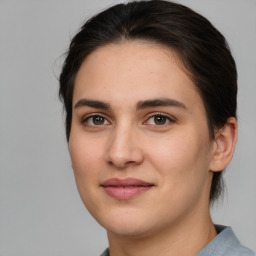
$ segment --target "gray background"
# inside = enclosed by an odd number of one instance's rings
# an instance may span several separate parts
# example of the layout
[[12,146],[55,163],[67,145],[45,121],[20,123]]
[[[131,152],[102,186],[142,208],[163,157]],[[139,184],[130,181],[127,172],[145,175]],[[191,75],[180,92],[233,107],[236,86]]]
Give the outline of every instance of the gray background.
[[[85,0],[49,0],[45,1],[25,0],[0,0],[0,196],[0,256],[42,256],[99,255],[107,245],[105,232],[86,211],[77,193],[65,140],[63,120],[57,94],[58,86],[57,79],[63,59],[61,56],[67,48],[70,40],[84,20],[100,10],[120,1],[102,0],[93,1]],[[255,162],[256,146],[256,83],[256,0],[183,0],[178,2],[186,4],[209,18],[218,29],[223,32],[229,42],[238,66],[239,78],[238,110],[239,118],[239,139],[234,158],[226,172],[227,191],[224,200],[211,211],[215,222],[232,226],[240,239],[244,244],[256,250],[256,188],[255,184],[256,174]]]

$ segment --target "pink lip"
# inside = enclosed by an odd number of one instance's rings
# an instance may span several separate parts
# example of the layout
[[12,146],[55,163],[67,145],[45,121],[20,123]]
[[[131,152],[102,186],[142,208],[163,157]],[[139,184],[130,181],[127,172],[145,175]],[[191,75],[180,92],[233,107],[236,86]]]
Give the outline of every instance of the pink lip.
[[122,179],[115,178],[104,181],[101,185],[106,193],[110,196],[116,199],[127,199],[135,197],[142,193],[147,191],[153,187],[154,185],[138,179],[130,178]]

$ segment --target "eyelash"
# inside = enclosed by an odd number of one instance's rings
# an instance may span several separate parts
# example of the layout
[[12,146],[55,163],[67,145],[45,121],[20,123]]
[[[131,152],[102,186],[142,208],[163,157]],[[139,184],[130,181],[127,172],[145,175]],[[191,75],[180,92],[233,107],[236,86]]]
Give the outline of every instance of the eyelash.
[[[143,122],[143,125],[148,125],[161,127],[168,125],[168,123],[174,123],[175,121],[175,119],[171,117],[170,116],[163,113],[157,112],[159,113],[150,114],[148,118],[147,118],[145,122]],[[88,116],[86,116],[82,119],[81,123],[86,125],[89,126],[93,127],[105,125],[106,120],[108,122],[107,125],[111,123],[108,119],[101,114],[96,113]],[[157,117],[164,118],[164,122],[163,124],[159,124],[153,123],[155,124],[149,124],[148,121],[153,118],[154,119]],[[93,118],[102,118],[104,122],[103,124],[89,124],[88,120],[89,121],[91,118],[93,123]],[[154,121],[155,123],[155,120]]]
[[[157,117],[164,118],[165,120],[164,124],[150,124],[148,125],[159,126],[157,127],[161,126],[165,126],[169,124],[167,123],[173,123],[175,122],[174,118],[170,117],[170,116],[160,112],[152,114],[147,118],[146,122],[147,122],[151,119],[153,118],[154,119]],[[144,121],[143,125],[145,123]],[[155,123],[155,120],[154,121]]]
[[[84,117],[81,122],[83,123],[81,124],[85,124],[89,126],[101,126],[99,125],[94,124],[90,124],[89,125],[88,120],[92,119],[92,123],[93,122],[93,118],[97,118],[98,117],[104,119],[104,124],[106,120],[109,124],[110,123],[106,117],[105,117],[101,114],[94,113],[96,114],[92,114],[88,116],[86,116]],[[103,123],[102,125],[104,125]]]

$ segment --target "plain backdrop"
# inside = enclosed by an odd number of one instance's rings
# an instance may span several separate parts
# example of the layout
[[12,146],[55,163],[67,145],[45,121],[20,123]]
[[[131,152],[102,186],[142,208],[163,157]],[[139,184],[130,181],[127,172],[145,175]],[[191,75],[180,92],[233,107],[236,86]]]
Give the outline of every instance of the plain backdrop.
[[[87,212],[80,199],[76,188],[65,139],[62,107],[58,99],[58,82],[56,78],[59,74],[63,59],[62,55],[66,50],[72,37],[87,18],[111,5],[123,1],[103,0],[0,0],[0,256],[66,256],[99,255],[108,244],[105,232]],[[239,76],[238,110],[239,120],[239,138],[234,158],[226,171],[225,177],[227,188],[224,200],[212,209],[212,215],[215,222],[232,226],[242,243],[256,251],[256,170],[255,166],[256,152],[256,34],[256,0],[183,0],[178,2],[188,5],[208,18],[226,37],[230,45],[237,64]]]

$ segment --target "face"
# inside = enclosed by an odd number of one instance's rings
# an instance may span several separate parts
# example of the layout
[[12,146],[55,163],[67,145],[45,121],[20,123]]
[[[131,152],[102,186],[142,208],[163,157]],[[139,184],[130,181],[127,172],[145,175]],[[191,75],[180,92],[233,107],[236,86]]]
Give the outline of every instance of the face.
[[109,45],[98,49],[85,59],[76,77],[73,99],[73,115],[69,145],[72,164],[79,193],[85,205],[94,218],[111,233],[124,236],[142,236],[156,232],[166,228],[173,228],[180,223],[195,222],[195,216],[202,216],[208,211],[210,186],[212,177],[209,171],[212,155],[212,144],[209,138],[206,115],[203,103],[193,83],[183,70],[175,53],[160,46],[143,42],[128,42]]

